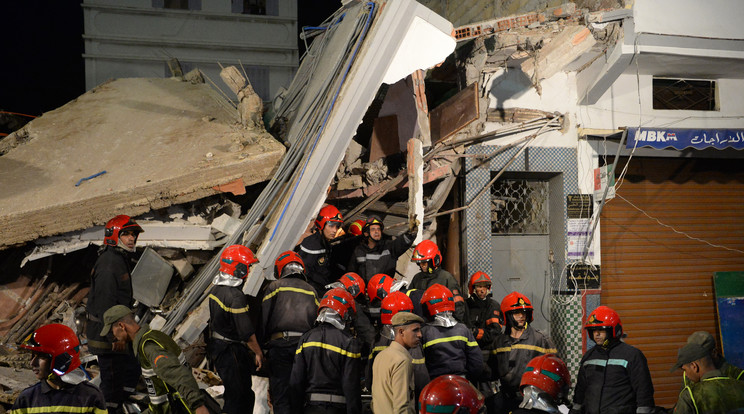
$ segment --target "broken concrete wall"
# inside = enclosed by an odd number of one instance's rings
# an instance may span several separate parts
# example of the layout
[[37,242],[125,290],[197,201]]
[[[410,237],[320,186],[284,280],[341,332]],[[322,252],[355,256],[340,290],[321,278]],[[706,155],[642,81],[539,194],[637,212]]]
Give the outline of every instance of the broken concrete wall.
[[3,177],[0,205],[0,248],[43,237],[103,224],[117,214],[138,215],[148,211],[220,193],[218,186],[238,181],[241,188],[268,179],[285,148],[262,129],[247,129],[239,125],[236,108],[209,86],[167,79],[120,79],[103,84],[64,106],[39,117],[4,140],[5,154],[0,157],[0,173]]

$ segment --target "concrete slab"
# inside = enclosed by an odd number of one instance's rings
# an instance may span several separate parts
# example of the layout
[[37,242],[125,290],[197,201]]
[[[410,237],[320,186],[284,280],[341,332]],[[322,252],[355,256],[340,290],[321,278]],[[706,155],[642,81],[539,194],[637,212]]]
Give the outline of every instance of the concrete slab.
[[[247,129],[239,125],[237,112],[231,104],[210,86],[167,79],[118,79],[101,85],[62,107],[41,116],[0,143],[0,195],[0,248],[44,237],[103,224],[116,214],[138,215],[150,210],[190,201],[218,193],[219,186],[241,179],[246,186],[269,179],[285,148],[262,129]],[[102,172],[107,172],[74,186],[82,178]]]

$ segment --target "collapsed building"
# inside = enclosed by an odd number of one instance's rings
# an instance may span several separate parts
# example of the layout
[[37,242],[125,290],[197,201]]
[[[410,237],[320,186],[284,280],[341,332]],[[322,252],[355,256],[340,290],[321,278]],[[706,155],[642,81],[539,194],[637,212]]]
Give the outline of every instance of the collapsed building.
[[[106,219],[122,212],[136,217],[145,230],[137,243],[146,248],[141,263],[149,266],[138,300],[150,308],[151,324],[173,335],[200,362],[199,342],[209,314],[204,305],[221,246],[239,243],[252,247],[261,262],[252,268],[243,290],[254,298],[273,275],[273,258],[296,245],[323,202],[340,206],[347,223],[374,213],[383,217],[389,235],[403,232],[402,224],[415,215],[422,223],[418,239],[435,239],[444,252],[443,266],[463,283],[478,269],[493,276],[493,297],[498,300],[515,289],[529,296],[535,307],[535,326],[551,335],[573,374],[590,342],[582,334],[582,318],[601,303],[614,307],[622,315],[629,341],[647,354],[660,406],[673,404],[680,379],[668,373],[679,346],[694,329],[718,332],[712,272],[742,270],[741,197],[721,194],[744,194],[744,177],[737,166],[739,141],[675,144],[654,139],[693,130],[739,138],[742,128],[733,96],[744,87],[739,71],[725,66],[742,60],[744,36],[733,24],[692,33],[694,42],[670,25],[655,25],[653,18],[671,2],[636,1],[628,5],[547,4],[507,16],[473,0],[472,16],[433,0],[422,5],[412,1],[369,3],[348,2],[324,23],[303,33],[312,43],[294,79],[261,116],[246,76],[234,68],[223,69],[223,79],[235,96],[223,97],[193,72],[180,79],[122,79],[103,84],[73,102],[34,121],[0,143],[0,169],[10,177],[10,196],[0,200],[0,246],[6,248],[3,269],[2,344],[12,345],[41,323],[58,319],[74,325],[85,296],[85,262],[92,265]],[[673,195],[680,190],[686,199],[702,191],[728,214],[713,216]],[[691,214],[719,229],[712,235],[685,227]],[[718,114],[679,102],[693,93],[695,103],[717,98]],[[717,240],[723,230],[736,232],[713,247],[666,229],[662,224],[701,240]],[[692,1],[675,4],[676,18],[692,23]],[[690,79],[716,80],[713,97],[704,94]],[[662,203],[672,201],[677,218],[658,219]],[[413,276],[405,254],[397,264],[401,279]],[[679,273],[666,270],[682,259],[689,268]],[[712,6],[710,13],[726,21],[720,9]],[[695,259],[666,252],[677,249]],[[673,301],[690,302],[689,311]],[[675,88],[669,79],[686,81]],[[64,254],[78,258],[70,264]]]

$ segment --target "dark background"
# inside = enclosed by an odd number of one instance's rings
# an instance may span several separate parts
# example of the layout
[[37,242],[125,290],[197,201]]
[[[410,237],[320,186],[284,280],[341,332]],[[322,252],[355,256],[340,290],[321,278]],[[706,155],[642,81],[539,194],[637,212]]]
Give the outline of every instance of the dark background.
[[[0,62],[0,111],[8,111],[37,116],[61,106],[85,92],[83,25],[83,13],[80,0],[23,0],[19,1],[4,1],[0,7],[0,31],[3,35]],[[298,31],[303,26],[318,25],[341,6],[340,0],[298,0]],[[304,43],[297,37],[300,57],[304,51]]]

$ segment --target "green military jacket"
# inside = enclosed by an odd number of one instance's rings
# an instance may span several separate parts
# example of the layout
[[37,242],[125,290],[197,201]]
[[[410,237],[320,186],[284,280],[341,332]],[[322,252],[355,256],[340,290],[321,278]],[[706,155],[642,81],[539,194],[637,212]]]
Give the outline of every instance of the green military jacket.
[[182,354],[181,349],[171,337],[162,332],[150,329],[149,325],[144,324],[133,339],[134,352],[140,363],[150,397],[150,410],[154,413],[179,413],[184,412],[191,413],[204,404],[204,399],[192,374],[191,370],[181,363]]
[[674,409],[674,414],[710,414],[719,413],[724,414],[744,408],[744,382],[728,377],[723,376],[720,370],[714,370],[705,373],[699,382],[686,386],[680,393],[678,400]]

